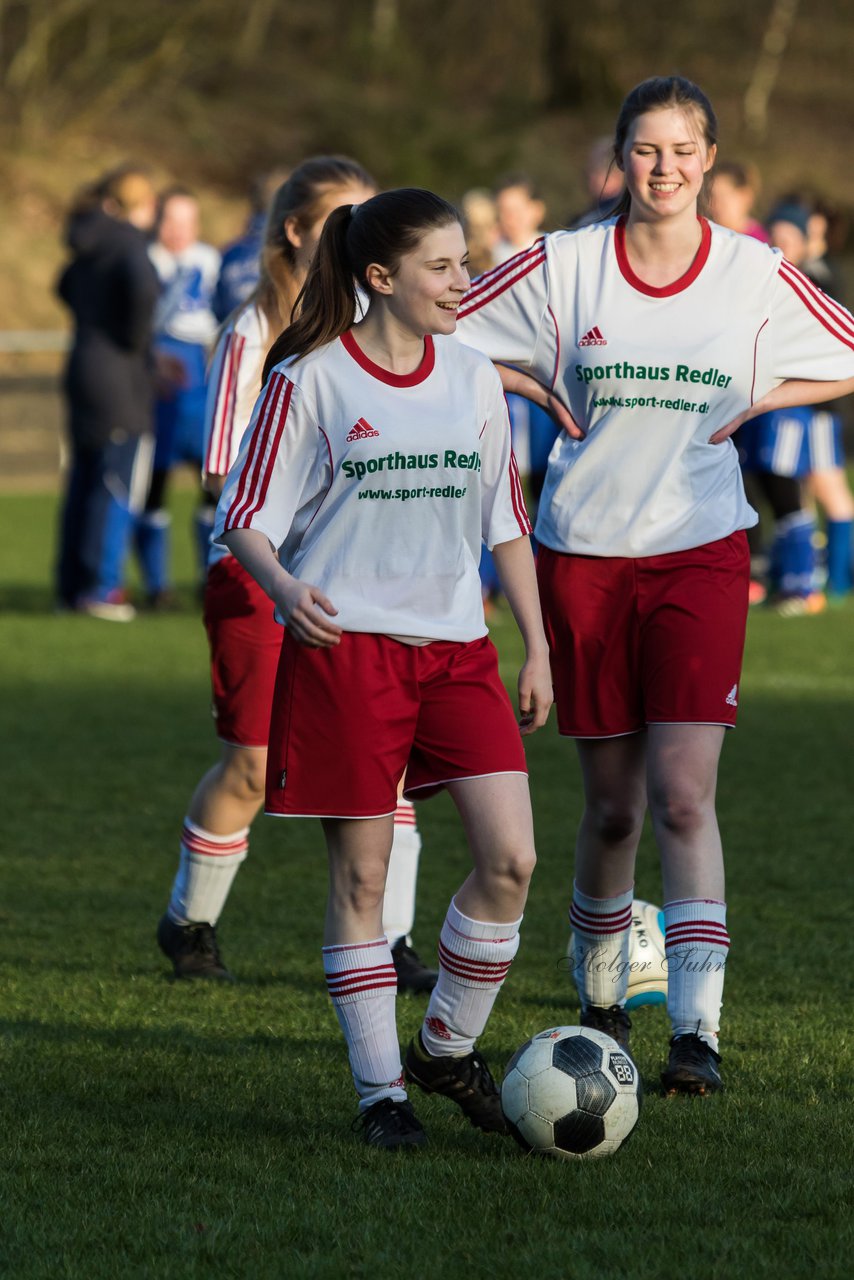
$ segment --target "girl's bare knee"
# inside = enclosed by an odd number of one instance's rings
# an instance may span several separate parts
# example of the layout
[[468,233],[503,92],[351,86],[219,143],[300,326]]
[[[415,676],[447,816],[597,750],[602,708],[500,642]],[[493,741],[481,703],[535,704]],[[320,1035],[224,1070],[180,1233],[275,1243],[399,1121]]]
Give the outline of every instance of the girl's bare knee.
[[488,877],[503,885],[512,892],[525,891],[529,885],[536,863],[536,854],[532,847],[517,847],[506,851],[494,859],[487,871]]
[[690,835],[700,829],[708,819],[708,802],[703,789],[693,788],[689,785],[671,789],[661,788],[650,795],[650,808],[654,821],[673,834]]
[[358,867],[334,875],[332,890],[335,897],[350,910],[359,915],[372,912],[382,903],[385,889],[385,868],[375,869]]
[[621,845],[638,835],[643,821],[643,812],[636,811],[634,807],[617,801],[599,801],[587,806],[585,818],[592,825],[598,840],[605,845]]

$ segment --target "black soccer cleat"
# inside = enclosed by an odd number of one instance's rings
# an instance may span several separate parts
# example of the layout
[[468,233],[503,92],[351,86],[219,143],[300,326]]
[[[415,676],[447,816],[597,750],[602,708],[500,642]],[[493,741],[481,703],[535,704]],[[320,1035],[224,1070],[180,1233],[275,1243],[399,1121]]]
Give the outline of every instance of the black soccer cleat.
[[426,994],[432,991],[438,979],[438,971],[427,967],[406,939],[402,936],[391,949],[392,958],[397,978],[397,993]]
[[719,1065],[722,1057],[716,1052],[697,1034],[689,1033],[673,1037],[670,1041],[670,1052],[667,1066],[661,1075],[661,1082],[668,1095],[682,1093],[698,1096],[703,1096],[721,1091],[723,1086]]
[[624,1008],[615,1004],[609,1007],[589,1006],[580,1014],[580,1025],[600,1031],[614,1039],[625,1051],[630,1052],[629,1046],[630,1034],[632,1023]]
[[164,954],[172,961],[175,979],[191,979],[214,980],[233,982],[234,978],[225,966],[219,950],[215,926],[208,923],[180,925],[174,922],[167,913],[160,920],[157,929],[157,942]]
[[354,1121],[353,1129],[361,1128],[364,1140],[368,1145],[387,1150],[412,1149],[426,1145],[427,1135],[417,1118],[409,1101],[397,1101],[385,1097],[362,1112]]
[[449,1056],[434,1057],[426,1052],[420,1034],[410,1042],[404,1061],[404,1078],[429,1094],[435,1093],[448,1097],[458,1105],[473,1126],[485,1132],[508,1133],[507,1127],[501,1107],[500,1092],[484,1060],[476,1050],[460,1058]]

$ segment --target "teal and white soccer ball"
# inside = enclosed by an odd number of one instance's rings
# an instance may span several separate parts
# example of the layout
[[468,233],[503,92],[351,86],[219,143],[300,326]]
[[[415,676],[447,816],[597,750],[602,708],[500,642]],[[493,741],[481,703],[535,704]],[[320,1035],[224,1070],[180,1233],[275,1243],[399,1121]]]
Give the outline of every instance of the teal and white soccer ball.
[[630,969],[626,1009],[630,1010],[646,1005],[666,1004],[667,990],[667,974],[664,939],[664,913],[658,906],[636,898],[632,905],[632,918],[629,948],[629,961]]
[[[625,1009],[630,1011],[646,1005],[665,1005],[667,995],[667,973],[664,942],[664,913],[657,905],[636,898],[632,904],[632,915],[629,942],[629,976]],[[574,956],[574,935],[570,935],[567,954],[571,964]]]
[[546,1029],[521,1046],[509,1061],[501,1090],[501,1105],[511,1134],[526,1152],[562,1159],[583,1159],[613,1154],[630,1135],[638,1121],[641,1098],[641,1079],[632,1058],[610,1037],[594,1029],[574,1026]]

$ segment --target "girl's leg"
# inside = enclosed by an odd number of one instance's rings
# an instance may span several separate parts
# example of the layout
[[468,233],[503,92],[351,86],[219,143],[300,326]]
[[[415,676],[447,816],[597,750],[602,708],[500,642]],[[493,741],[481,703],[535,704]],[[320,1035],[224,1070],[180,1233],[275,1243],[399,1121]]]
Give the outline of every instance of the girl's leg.
[[398,991],[422,994],[432,991],[438,976],[437,971],[427,967],[414,949],[411,937],[415,916],[417,873],[422,844],[413,803],[402,796],[405,774],[398,786],[397,806],[394,817],[393,840],[383,903],[383,929],[391,947],[398,979]]
[[846,474],[842,467],[834,467],[811,473],[807,482],[810,493],[823,509],[826,519],[827,553],[827,591],[829,595],[838,597],[846,594],[852,589],[852,531],[854,527],[854,501]]
[[508,922],[521,917],[536,859],[530,798],[527,777],[523,774],[499,774],[449,783],[447,788],[460,814],[474,864],[472,871],[456,894],[458,909],[473,918]]
[[535,860],[533,828],[527,779],[523,774],[502,774],[454,782],[447,786],[460,812],[475,866],[450,904],[439,940],[439,979],[431,995],[420,1035],[411,1043],[406,1056],[406,1076],[425,1090],[452,1097],[475,1126],[488,1131],[505,1131],[498,1090],[483,1059],[474,1049],[518,948],[521,917]]
[[723,856],[715,808],[717,770],[725,729],[717,725],[660,724],[648,728],[647,783],[649,808],[657,843],[661,854],[663,884],[665,900],[690,897],[722,899],[724,892]]
[[665,939],[668,973],[668,1012],[672,1025],[671,1060],[663,1078],[668,1089],[703,1093],[720,1089],[718,1046],[719,1019],[729,939],[726,928],[725,886],[722,849],[715,809],[717,767],[725,730],[717,725],[651,725],[648,731],[648,788],[650,812],[661,855],[664,892]]
[[330,885],[324,936],[323,959],[328,990],[348,1047],[350,1064],[362,1114],[381,1102],[406,1103],[395,1018],[396,979],[389,944],[382,932],[382,902],[392,839],[392,817],[362,820],[322,820],[328,848]]
[[168,910],[173,922],[178,924],[207,923],[214,926],[222,910],[238,868],[248,852],[249,828],[263,802],[266,753],[265,748],[244,748],[224,745],[221,759],[199,782],[184,820],[179,865]]
[[[763,473],[763,486],[774,516],[775,524],[775,535],[771,550],[769,579],[772,587],[785,600],[806,600],[812,592],[815,573],[815,549],[813,543],[815,520],[813,513],[804,508],[799,480],[792,476]],[[786,614],[792,609],[783,609]]]
[[630,1024],[624,1011],[628,980],[628,959],[635,860],[646,808],[646,733],[640,733],[605,739],[576,741],[586,801],[576,840],[574,889],[570,913],[574,942],[573,971],[582,1009],[581,1024],[599,1028],[627,1047]]
[[249,828],[264,800],[266,749],[224,745],[220,761],[202,778],[193,795],[182,829],[178,867],[166,913],[159,923],[157,934],[160,947],[172,961],[176,978],[231,978],[219,952],[215,929],[238,870],[249,850]]

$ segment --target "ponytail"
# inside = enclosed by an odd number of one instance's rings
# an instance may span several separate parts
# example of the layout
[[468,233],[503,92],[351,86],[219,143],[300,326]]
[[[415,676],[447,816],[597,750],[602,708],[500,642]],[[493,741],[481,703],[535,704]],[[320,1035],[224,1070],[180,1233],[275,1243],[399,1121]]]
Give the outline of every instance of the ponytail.
[[459,222],[459,212],[442,197],[418,188],[403,188],[376,195],[358,206],[343,205],[329,213],[307,276],[294,306],[292,322],[269,348],[262,379],[266,382],[273,367],[287,358],[301,358],[346,333],[355,323],[357,311],[357,285],[368,291],[366,272],[373,262],[381,265],[394,275],[404,254],[413,250],[427,231]]
[[347,232],[353,216],[351,206],[347,205],[333,210],[328,216],[306,278],[294,305],[292,322],[272,344],[265,361],[262,382],[266,382],[273,367],[285,359],[305,356],[315,349],[332,341],[350,329],[356,319],[356,301],[355,280],[349,264],[347,248]]

